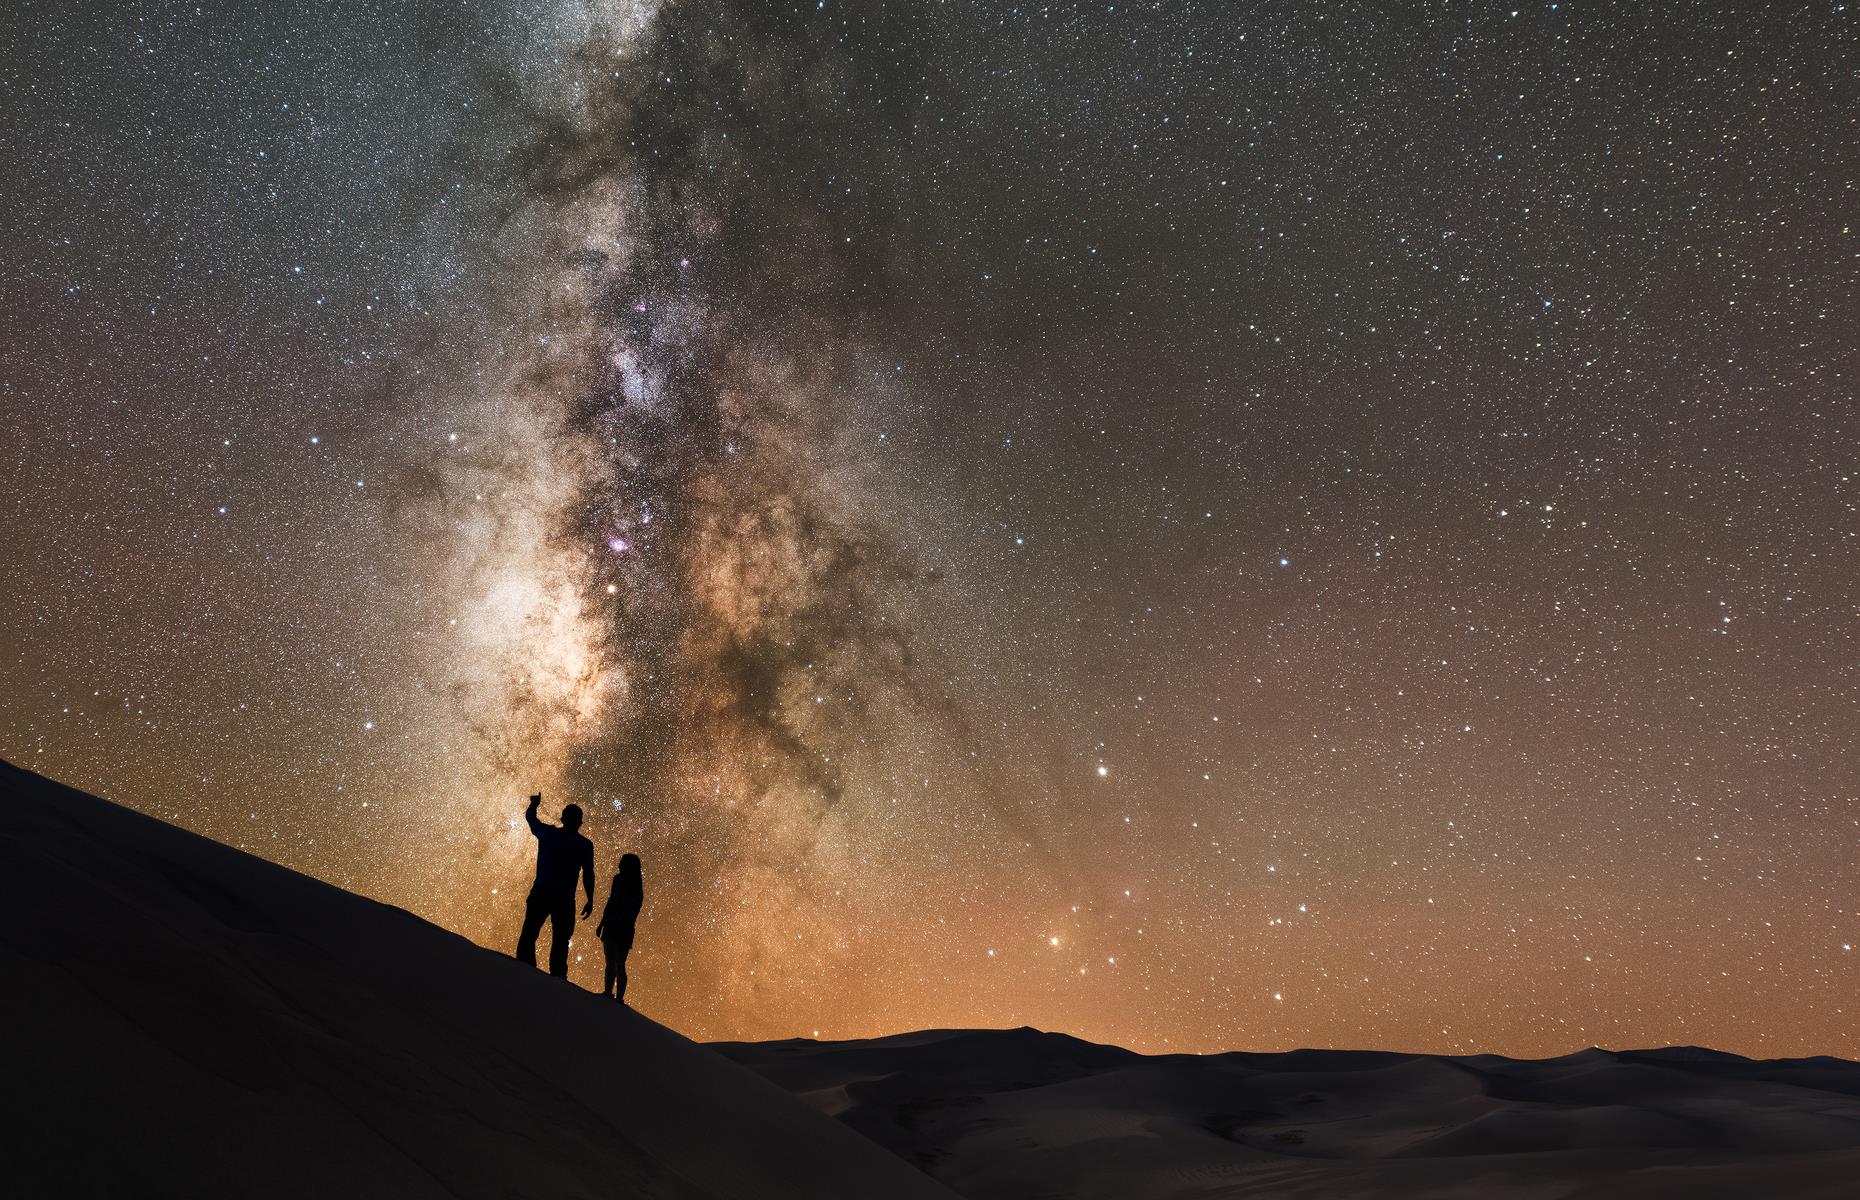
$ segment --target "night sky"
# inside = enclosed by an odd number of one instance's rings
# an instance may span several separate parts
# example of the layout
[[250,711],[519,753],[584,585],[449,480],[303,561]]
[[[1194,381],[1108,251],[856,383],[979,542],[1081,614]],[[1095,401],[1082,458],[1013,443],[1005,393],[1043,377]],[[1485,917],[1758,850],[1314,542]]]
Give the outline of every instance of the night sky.
[[[0,459],[11,479],[0,514],[0,755],[510,949],[533,859],[524,798],[587,808],[603,899],[618,854],[641,853],[647,890],[628,999],[695,1038],[852,1037],[928,1026],[1035,1025],[1151,1051],[1337,1046],[1524,1055],[1685,1042],[1763,1056],[1860,1051],[1860,9],[1836,4],[1131,4],[767,2],[237,5],[24,3],[0,18]],[[598,983],[599,947],[584,932],[574,977]]]

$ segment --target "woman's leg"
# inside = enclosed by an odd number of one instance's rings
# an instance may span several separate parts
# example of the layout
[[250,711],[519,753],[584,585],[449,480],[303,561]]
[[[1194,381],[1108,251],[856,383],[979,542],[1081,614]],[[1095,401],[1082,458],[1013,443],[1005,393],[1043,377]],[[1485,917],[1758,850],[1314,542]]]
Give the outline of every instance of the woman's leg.
[[626,959],[632,944],[628,942],[615,946],[615,953],[609,954],[610,969],[614,974],[616,986],[614,993],[616,1000],[623,1002],[628,979],[626,971]]

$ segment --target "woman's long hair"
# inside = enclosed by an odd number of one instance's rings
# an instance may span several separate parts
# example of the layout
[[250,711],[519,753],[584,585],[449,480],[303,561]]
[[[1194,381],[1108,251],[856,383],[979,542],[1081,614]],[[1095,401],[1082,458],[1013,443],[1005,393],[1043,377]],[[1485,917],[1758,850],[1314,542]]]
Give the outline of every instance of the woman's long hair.
[[641,861],[638,855],[633,853],[625,853],[619,861],[616,875],[615,894],[643,900],[643,883]]

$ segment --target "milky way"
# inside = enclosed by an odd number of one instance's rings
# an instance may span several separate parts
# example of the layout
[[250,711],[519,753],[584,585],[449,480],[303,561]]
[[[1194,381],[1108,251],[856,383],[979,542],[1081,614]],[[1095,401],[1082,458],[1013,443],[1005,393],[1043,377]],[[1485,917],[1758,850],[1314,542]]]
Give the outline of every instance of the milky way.
[[[681,965],[733,999],[807,971],[845,935],[824,897],[843,884],[840,865],[822,857],[822,832],[845,793],[849,757],[868,731],[884,739],[900,716],[952,730],[952,712],[915,670],[908,599],[921,580],[897,529],[871,515],[852,438],[873,416],[847,293],[861,250],[792,191],[818,186],[817,166],[780,161],[815,136],[844,151],[845,68],[806,22],[748,7],[688,5],[591,37],[578,46],[572,76],[577,104],[524,136],[504,166],[513,201],[506,237],[534,240],[536,254],[515,253],[526,347],[486,397],[495,406],[514,401],[545,443],[486,486],[475,471],[458,472],[446,494],[525,494],[516,520],[488,530],[493,569],[473,563],[462,587],[487,592],[479,623],[495,644],[470,685],[489,759],[479,819],[507,818],[507,797],[533,785],[601,799],[592,830],[669,865],[663,918]],[[860,130],[869,140],[895,133],[881,125]]]
[[[530,863],[524,797],[587,808],[604,886],[621,851],[644,857],[647,893],[629,997],[694,1037],[855,1036],[929,1026],[1033,1024],[1150,1050],[1338,1045],[1531,1054],[1677,1041],[1763,1054],[1855,1053],[1860,833],[1855,629],[1860,52],[1852,8],[1741,5],[1652,12],[1571,3],[1365,12],[1295,5],[530,4],[483,1],[256,15],[229,7],[89,12],[6,29],[0,132],[13,163],[0,268],[0,451],[13,473],[0,552],[0,749],[9,759],[419,913],[500,952],[511,946]],[[595,980],[599,954],[579,938],[575,978]]]

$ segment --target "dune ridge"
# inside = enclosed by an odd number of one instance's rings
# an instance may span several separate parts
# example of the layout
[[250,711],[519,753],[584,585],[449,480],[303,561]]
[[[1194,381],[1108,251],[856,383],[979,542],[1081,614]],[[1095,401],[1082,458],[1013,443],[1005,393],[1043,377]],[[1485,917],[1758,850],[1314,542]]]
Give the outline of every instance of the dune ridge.
[[1,1126],[11,1196],[261,1197],[948,1197],[929,1178],[739,1067],[641,1016],[411,916],[5,764],[0,766],[0,901],[15,918],[0,925],[0,1017],[9,1035],[7,1112]]
[[1048,1196],[1169,1200],[1221,1196],[1850,1197],[1860,1193],[1860,1063],[1825,1057],[1760,1062],[1694,1046],[1614,1052],[1594,1048],[1544,1061],[1348,1050],[1150,1056],[1025,1028],[929,1031],[864,1041],[719,1044],[717,1048],[976,1200]]

